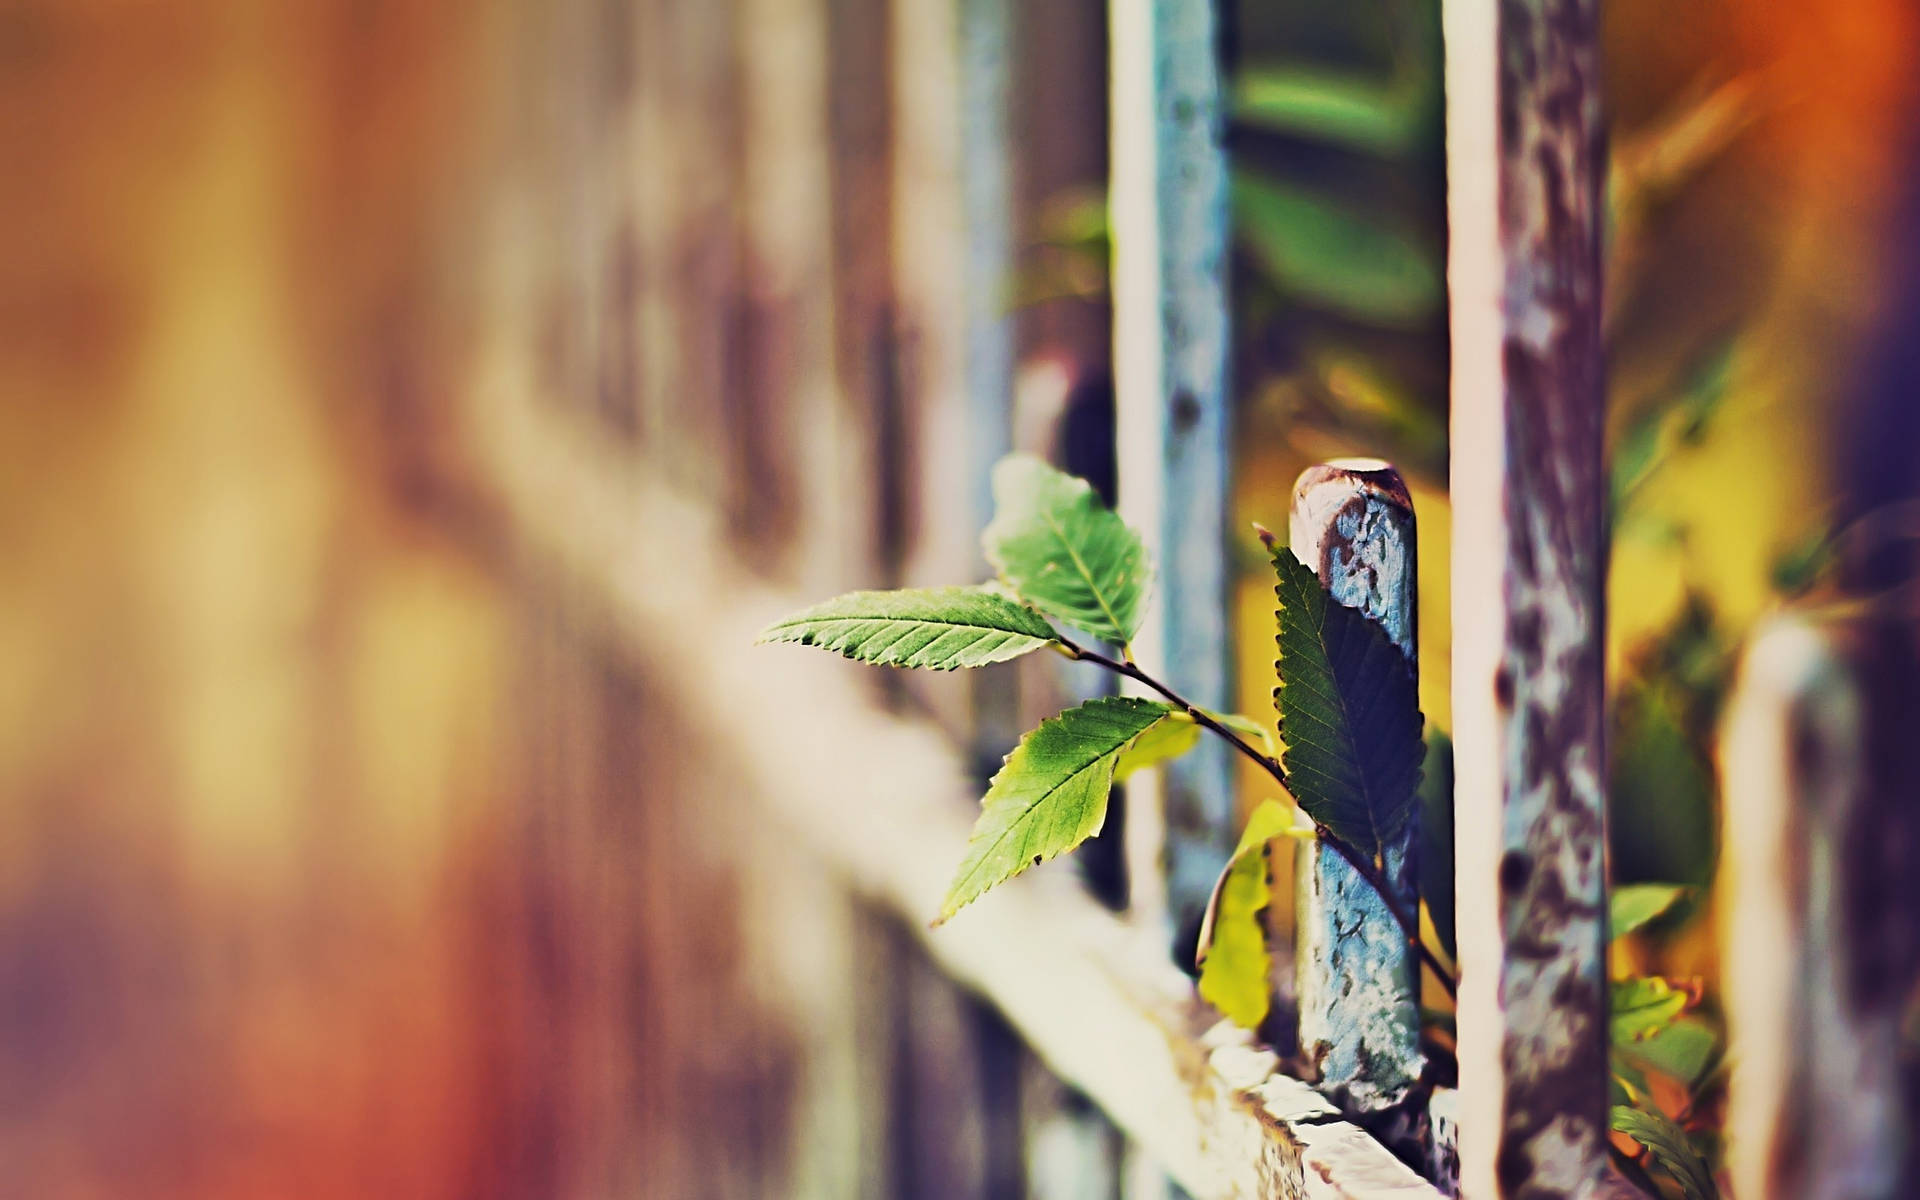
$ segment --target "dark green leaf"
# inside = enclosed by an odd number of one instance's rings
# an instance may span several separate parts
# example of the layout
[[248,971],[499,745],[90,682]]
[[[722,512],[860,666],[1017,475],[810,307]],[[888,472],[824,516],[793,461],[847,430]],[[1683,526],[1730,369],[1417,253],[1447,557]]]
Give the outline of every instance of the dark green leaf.
[[1385,327],[1416,326],[1438,312],[1443,296],[1438,254],[1385,221],[1358,214],[1352,204],[1279,181],[1242,174],[1231,185],[1236,230],[1279,291],[1310,306]]
[[1420,855],[1418,861],[1419,889],[1443,949],[1451,957],[1457,958],[1455,907],[1453,759],[1451,740],[1438,727],[1428,726],[1424,765],[1419,791],[1422,818]]
[[1617,939],[1643,926],[1668,911],[1688,889],[1684,885],[1653,883],[1625,885],[1613,888],[1610,894],[1610,939]]
[[1315,820],[1364,854],[1375,857],[1403,830],[1414,809],[1423,760],[1422,722],[1413,670],[1377,624],[1360,613],[1330,601],[1314,572],[1283,547],[1275,550],[1279,622],[1276,700],[1289,785],[1298,804]]
[[1615,877],[1629,881],[1647,880],[1703,886],[1711,880],[1715,850],[1714,784],[1711,765],[1681,724],[1681,714],[1666,688],[1628,685],[1612,706],[1613,728],[1609,746],[1612,772],[1608,787],[1610,856]]
[[963,861],[945,899],[939,920],[944,921],[990,888],[1047,859],[1072,849],[1101,828],[1117,761],[1129,744],[1173,711],[1168,705],[1140,699],[1107,697],[1088,702],[1045,721],[1021,741],[992,780]]
[[1632,1107],[1617,1105],[1611,1111],[1611,1125],[1614,1130],[1627,1135],[1647,1148],[1656,1163],[1679,1183],[1687,1200],[1718,1200],[1719,1193],[1709,1166],[1693,1146],[1686,1132],[1663,1116]]
[[1271,883],[1266,843],[1285,834],[1295,824],[1292,808],[1270,799],[1259,805],[1249,818],[1232,859],[1217,882],[1200,932],[1198,989],[1202,997],[1243,1028],[1256,1029],[1268,1014],[1271,962],[1260,913],[1269,903]]
[[987,556],[1005,582],[1033,606],[1103,640],[1125,645],[1137,630],[1151,575],[1141,538],[1100,501],[1086,481],[1062,473],[1036,457],[1016,454],[1002,459],[992,474],[997,513],[981,537]]
[[947,587],[897,591],[862,591],[845,594],[779,620],[761,633],[758,642],[791,642],[834,650],[849,658],[874,664],[939,669],[977,667],[1018,657],[1057,639],[1054,630],[1037,612],[984,588]]

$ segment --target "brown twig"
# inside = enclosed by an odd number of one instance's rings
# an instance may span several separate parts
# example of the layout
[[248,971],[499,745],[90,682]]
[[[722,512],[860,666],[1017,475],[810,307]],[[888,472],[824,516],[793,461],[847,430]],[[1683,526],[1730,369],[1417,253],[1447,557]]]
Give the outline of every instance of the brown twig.
[[[1058,644],[1070,659],[1094,663],[1151,689],[1185,712],[1194,721],[1222,738],[1267,772],[1290,796],[1292,791],[1282,762],[1260,750],[1132,662],[1115,659],[1061,637]],[[1457,997],[1457,982],[1419,936],[1417,909],[1411,914],[1402,909],[1381,869],[1369,858],[1316,820],[1316,837],[1336,851],[1376,892],[1405,935],[1410,946],[1451,997]]]

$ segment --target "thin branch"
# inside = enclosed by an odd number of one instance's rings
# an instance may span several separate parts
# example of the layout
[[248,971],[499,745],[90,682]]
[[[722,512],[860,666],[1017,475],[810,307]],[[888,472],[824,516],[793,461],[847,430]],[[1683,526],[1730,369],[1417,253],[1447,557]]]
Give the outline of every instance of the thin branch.
[[[1091,662],[1148,687],[1179,708],[1199,724],[1218,735],[1267,772],[1291,796],[1287,772],[1279,760],[1258,750],[1230,729],[1133,663],[1130,654],[1124,662],[1060,637],[1059,646],[1070,659]],[[1409,944],[1450,996],[1457,996],[1457,983],[1419,936],[1417,909],[1411,915],[1402,909],[1385,877],[1371,859],[1316,821],[1317,838],[1335,850],[1375,891],[1402,930]]]
[[1243,754],[1274,776],[1284,789],[1287,785],[1284,769],[1278,761],[1263,753],[1216,720],[1204,710],[1195,706],[1129,661],[1116,660],[1093,650],[1079,646],[1062,637],[1060,643],[1070,658],[1094,663],[1147,686],[1184,711],[1198,723],[1224,738]]

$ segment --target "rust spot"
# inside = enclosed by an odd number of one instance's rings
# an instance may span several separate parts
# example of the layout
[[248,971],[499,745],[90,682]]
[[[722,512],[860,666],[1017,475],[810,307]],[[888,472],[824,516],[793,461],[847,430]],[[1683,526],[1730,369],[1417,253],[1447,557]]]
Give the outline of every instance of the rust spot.
[[1504,1196],[1518,1196],[1532,1173],[1530,1159],[1523,1148],[1514,1144],[1511,1138],[1506,1138],[1503,1143],[1497,1159],[1496,1170],[1500,1194]]
[[1532,862],[1526,854],[1518,851],[1510,851],[1502,857],[1498,870],[1499,885],[1503,893],[1509,896],[1515,896],[1524,891],[1532,875]]
[[1175,394],[1172,402],[1171,415],[1173,431],[1177,433],[1185,433],[1191,431],[1199,422],[1201,415],[1201,406],[1193,394],[1184,388]]

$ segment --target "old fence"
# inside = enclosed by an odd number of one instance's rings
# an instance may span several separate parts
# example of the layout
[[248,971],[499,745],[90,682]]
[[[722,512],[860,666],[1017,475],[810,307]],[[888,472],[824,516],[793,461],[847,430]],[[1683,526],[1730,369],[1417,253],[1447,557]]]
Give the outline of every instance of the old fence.
[[[839,899],[804,937],[821,948],[824,1089],[796,1111],[828,1113],[871,1080],[848,1009],[878,1002],[897,1057],[887,1112],[809,1128],[816,1152],[845,1161],[783,1194],[1146,1195],[1165,1175],[1196,1196],[1580,1196],[1615,1188],[1608,1162],[1600,195],[1603,166],[1595,0],[1450,0],[1446,8],[1452,319],[1453,670],[1460,962],[1458,1089],[1429,1086],[1419,1039],[1420,969],[1393,919],[1340,859],[1304,852],[1289,993],[1318,1088],[1281,1073],[1277,1054],[1210,1016],[1167,950],[1195,922],[1236,835],[1228,760],[1200,752],[1128,791],[1121,843],[1097,849],[1132,886],[1100,894],[1061,869],[1026,874],[938,931],[924,925],[968,828],[978,762],[1005,749],[1019,714],[1072,685],[1033,669],[963,687],[946,678],[877,693],[835,661],[769,660],[750,645],[766,618],[853,583],[949,581],[976,575],[987,466],[1008,447],[1049,448],[1061,405],[1024,406],[1016,331],[1005,310],[1015,178],[1098,178],[1103,165],[1052,112],[1099,86],[1107,47],[1118,506],[1146,534],[1167,585],[1138,648],[1142,659],[1198,703],[1228,707],[1229,225],[1219,18],[1212,0],[1113,0],[1105,14],[1019,13],[1011,1],[749,0],[717,15],[698,5],[642,5],[637,32],[582,4],[548,49],[555,78],[596,57],[599,36],[631,36],[633,100],[597,99],[603,117],[551,152],[579,194],[539,193],[534,211],[567,218],[578,274],[560,279],[561,316],[622,379],[607,412],[511,359],[479,379],[465,418],[471,451],[532,562],[602,614],[652,690],[730,764],[729,802],[832,871]],[[1891,1196],[1906,1123],[1889,1069],[1904,999],[1859,980],[1875,946],[1836,879],[1875,803],[1890,697],[1869,627],[1798,622],[1771,631],[1751,649],[1730,730],[1727,785],[1745,805],[1726,842],[1728,1012],[1735,1042],[1730,1164],[1741,1197]],[[1290,542],[1339,603],[1364,608],[1414,660],[1414,509],[1390,466],[1345,459],[1302,476]],[[926,1030],[929,1010],[961,1004],[949,983],[981,997],[1014,1036],[959,1051]],[[1025,1147],[929,1181],[948,1138]],[[1101,361],[1107,329],[1067,325],[1051,339]],[[878,1181],[854,1161],[879,1141],[902,1159]],[[900,977],[891,999],[855,1001],[879,968]],[[684,123],[695,110],[725,124],[729,138],[695,136]],[[993,1097],[1016,1097],[1021,1129],[997,1129]],[[957,1071],[980,1083],[959,1100],[941,1090]],[[845,746],[878,767],[844,771]],[[938,1129],[896,1115],[940,1113]]]

